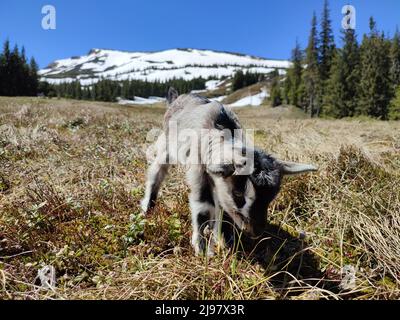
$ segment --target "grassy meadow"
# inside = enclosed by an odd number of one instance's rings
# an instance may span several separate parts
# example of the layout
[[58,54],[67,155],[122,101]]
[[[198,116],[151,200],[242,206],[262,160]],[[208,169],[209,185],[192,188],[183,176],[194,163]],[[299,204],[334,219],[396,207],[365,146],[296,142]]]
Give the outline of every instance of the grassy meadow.
[[[174,168],[163,187],[158,204],[152,215],[145,219],[140,213],[139,203],[143,193],[147,165],[145,156],[147,132],[153,128],[160,128],[165,108],[162,104],[150,107],[128,106],[106,103],[28,98],[0,98],[0,299],[400,299],[400,122],[386,122],[368,119],[336,120],[307,119],[297,110],[291,107],[270,108],[266,106],[236,110],[244,128],[255,128],[256,145],[283,159],[317,164],[321,170],[314,174],[285,178],[280,194],[270,207],[268,215],[269,225],[263,238],[256,243],[246,243],[230,250],[226,249],[213,258],[196,257],[190,245],[191,228],[188,195],[182,168]],[[47,265],[55,268],[56,284],[49,288],[42,287],[37,272]]]

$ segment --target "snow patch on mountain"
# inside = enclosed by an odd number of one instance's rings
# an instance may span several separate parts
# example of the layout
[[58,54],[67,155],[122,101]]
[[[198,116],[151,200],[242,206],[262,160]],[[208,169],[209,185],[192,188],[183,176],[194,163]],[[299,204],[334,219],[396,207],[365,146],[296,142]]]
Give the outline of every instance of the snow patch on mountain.
[[225,95],[223,96],[222,96],[211,98],[209,99],[212,101],[222,102],[227,96]]
[[205,83],[206,90],[213,91],[211,90],[215,90],[221,86],[224,82],[225,81],[215,80],[210,80]]
[[121,99],[120,97],[118,100],[118,104],[123,105],[132,105],[130,104],[137,105],[150,105],[158,103],[165,102],[166,100],[165,98],[157,97],[151,97],[147,98],[137,97],[135,95],[134,100]]
[[269,95],[267,91],[266,90],[262,90],[260,93],[253,95],[248,96],[241,99],[232,104],[228,105],[231,107],[237,107],[254,106],[258,106],[262,105],[264,101]]
[[[182,78],[188,80],[199,77],[207,78],[213,77],[218,79],[231,76],[239,69],[245,69],[251,72],[268,73],[278,68],[282,74],[290,65],[290,61],[280,60],[270,60],[253,56],[208,50],[188,49],[174,49],[155,52],[126,52],[113,50],[93,49],[88,55],[59,60],[52,63],[47,67],[39,72],[42,79],[54,84],[73,81],[78,79],[82,85],[89,85],[98,81],[102,78],[114,80],[123,80],[132,79],[152,81],[166,81],[175,78]],[[218,81],[208,83],[208,91],[216,88]]]

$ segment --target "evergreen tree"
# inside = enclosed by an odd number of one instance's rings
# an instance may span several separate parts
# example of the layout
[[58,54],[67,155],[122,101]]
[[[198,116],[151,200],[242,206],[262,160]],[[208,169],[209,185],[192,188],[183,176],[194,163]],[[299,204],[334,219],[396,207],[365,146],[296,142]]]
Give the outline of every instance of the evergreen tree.
[[[323,100],[326,93],[327,83],[331,73],[331,68],[332,66],[336,48],[335,47],[334,37],[331,25],[329,5],[328,0],[325,0],[324,5],[321,22],[321,29],[319,41],[319,61],[320,79],[321,83],[319,96],[321,100]],[[319,107],[316,114],[318,115],[323,111]],[[319,106],[321,106],[322,101],[319,100]]]
[[19,89],[19,95],[29,95],[30,93],[30,68],[27,61],[25,49],[26,48],[22,47],[21,52],[21,58],[20,56],[21,62],[21,68],[20,73],[18,77]]
[[391,62],[389,54],[390,52],[390,47],[383,34],[381,35],[378,33],[374,19],[370,17],[370,34],[364,36],[361,48],[361,61],[360,68],[361,72],[360,87],[360,101],[357,110],[357,114],[366,115],[383,119],[387,119],[388,115],[388,109],[392,94],[392,86],[390,76],[390,70]]
[[2,85],[0,89],[1,91],[2,89],[2,95],[9,95],[10,89],[10,83],[8,80],[10,76],[10,58],[11,54],[10,49],[10,43],[8,39],[7,39],[4,44],[3,46],[2,63],[1,71]]
[[125,80],[125,82],[124,80],[122,84],[121,97],[124,99],[131,99],[133,98],[129,96],[129,88],[130,84],[129,80]]
[[89,100],[91,99],[90,88],[88,87],[83,87],[82,90],[82,100]]
[[5,85],[6,80],[5,75],[5,70],[6,64],[4,55],[1,51],[0,53],[0,96],[4,95]]
[[14,48],[11,53],[10,56],[8,64],[9,72],[8,80],[9,84],[9,90],[7,94],[9,96],[16,96],[21,95],[21,93],[19,89],[20,81],[20,76],[22,72],[22,63],[20,57],[19,50],[17,45],[15,45]]
[[332,117],[336,118],[340,118],[345,116],[347,112],[345,105],[345,97],[346,93],[345,84],[345,75],[343,55],[342,50],[338,50],[334,56],[333,62],[331,68],[331,72],[330,77],[327,82],[327,89],[325,94],[323,98],[323,114]]
[[343,48],[335,53],[333,63],[331,68],[330,77],[327,83],[326,95],[324,97],[324,114],[338,118],[353,116],[355,112],[356,108],[358,92],[359,75],[359,49],[355,32],[353,29],[343,30]]
[[271,106],[274,107],[278,106],[282,104],[282,95],[281,90],[279,73],[278,71],[274,71],[272,74],[271,88],[270,92],[270,96]]
[[285,98],[287,103],[297,106],[301,106],[301,92],[300,90],[302,82],[302,78],[303,66],[302,67],[303,59],[303,53],[298,42],[296,40],[296,45],[292,52],[292,64],[291,68],[287,71],[287,75],[285,83]]
[[97,97],[96,86],[97,85],[93,84],[92,83],[90,91],[91,93],[91,100],[96,101],[97,101]]
[[26,55],[26,51],[24,46],[22,46],[21,53],[21,60],[23,64],[26,64],[27,62]]
[[42,94],[48,97],[53,97],[56,95],[52,85],[45,81],[41,81],[39,84],[38,89],[38,93]]
[[400,33],[398,29],[397,29],[391,45],[391,73],[390,71],[392,81],[394,86],[396,87],[400,85]]
[[35,59],[32,57],[30,61],[29,72],[29,80],[28,78],[29,86],[29,92],[26,94],[33,96],[37,95],[38,91],[39,84],[38,71],[38,66]]
[[232,90],[235,91],[240,89],[244,87],[244,74],[242,70],[238,70],[235,74],[233,78],[232,85]]
[[389,108],[389,119],[392,120],[400,120],[400,86],[399,86],[396,91],[396,95],[395,96],[391,102]]
[[78,100],[82,99],[82,90],[81,85],[79,80],[77,80],[76,82],[75,80],[74,87],[74,94],[73,98]]
[[[264,80],[264,76],[263,74],[246,71],[246,73],[245,74],[242,70],[238,70],[235,74],[233,78],[232,85],[232,90],[235,91],[240,89],[254,84]],[[184,81],[183,85],[186,86],[182,92],[188,92],[195,89],[195,87],[201,87],[203,79],[199,78],[189,82],[185,81]],[[177,88],[179,87],[179,83],[176,87]],[[183,80],[181,80],[177,82],[181,82]]]
[[305,112],[310,114],[312,117],[318,114],[319,107],[320,93],[320,75],[318,59],[318,50],[317,27],[317,20],[315,12],[312,19],[312,26],[306,51],[306,56],[305,61],[306,67],[303,76],[304,85],[306,96],[306,103],[304,107]]
[[319,50],[320,72],[320,77],[322,82],[326,81],[329,77],[330,73],[330,69],[334,58],[335,46],[334,37],[331,25],[329,5],[328,0],[325,0],[321,23],[320,42]]
[[[10,44],[9,40],[6,40],[3,47],[3,51],[0,55],[0,95],[13,96],[18,96],[37,95],[37,72],[38,68],[33,58],[30,65],[28,65],[25,49],[23,46],[20,52],[16,44],[12,52],[10,49]],[[31,85],[35,78],[36,80],[36,86],[32,87],[36,90],[31,91]]]

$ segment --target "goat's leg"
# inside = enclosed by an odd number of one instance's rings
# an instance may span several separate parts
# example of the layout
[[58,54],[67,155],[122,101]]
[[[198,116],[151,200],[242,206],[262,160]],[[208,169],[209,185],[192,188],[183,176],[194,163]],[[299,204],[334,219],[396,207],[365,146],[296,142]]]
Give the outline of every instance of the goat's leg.
[[156,201],[160,187],[168,172],[169,165],[168,160],[168,154],[166,148],[166,140],[164,135],[161,135],[158,139],[155,145],[156,152],[156,156],[154,160],[150,166],[147,173],[147,177],[145,195],[141,203],[142,210],[146,213],[155,206]]
[[192,245],[195,251],[196,255],[202,254],[206,252],[209,256],[213,256],[213,248],[214,244],[212,236],[210,239],[211,241],[207,243],[208,238],[207,235],[208,232],[212,233],[215,220],[215,205],[213,195],[212,186],[210,183],[207,173],[197,167],[192,167],[188,172],[188,183],[191,188],[191,192],[189,196],[189,201],[191,210],[193,234],[192,235]]
[[168,172],[169,164],[160,164],[157,160],[153,162],[148,170],[147,178],[145,195],[141,203],[141,207],[144,213],[146,213],[155,206],[155,205],[160,187]]
[[[190,205],[192,213],[192,226],[193,230],[192,239],[192,245],[195,251],[196,255],[204,254],[207,250],[207,255],[212,256],[214,243],[212,238],[207,237],[208,231],[212,232],[210,226],[213,219],[212,218],[215,208],[210,204],[205,202],[201,202],[197,199],[193,199],[196,197],[193,195],[190,196]],[[209,238],[211,241],[207,242]]]

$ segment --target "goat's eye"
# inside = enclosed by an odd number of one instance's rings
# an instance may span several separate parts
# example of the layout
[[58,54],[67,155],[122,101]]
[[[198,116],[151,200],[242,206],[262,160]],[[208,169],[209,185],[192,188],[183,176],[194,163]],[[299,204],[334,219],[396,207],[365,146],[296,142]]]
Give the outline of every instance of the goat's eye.
[[239,191],[233,191],[233,195],[236,197],[240,197],[238,198],[243,197],[244,197],[244,193]]

